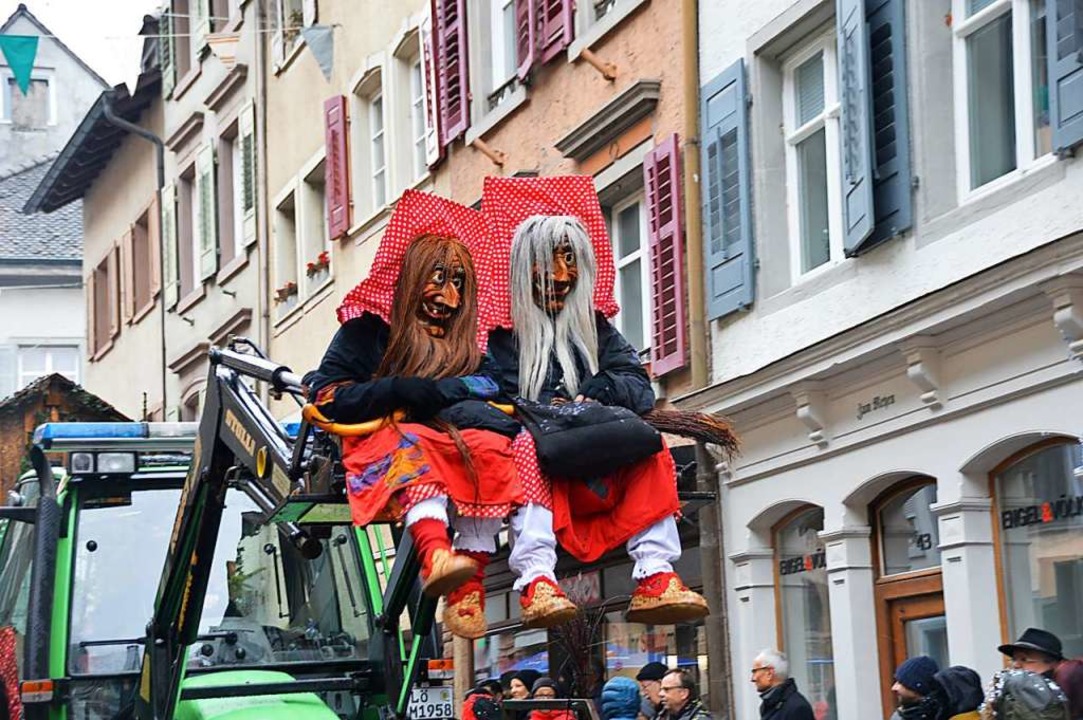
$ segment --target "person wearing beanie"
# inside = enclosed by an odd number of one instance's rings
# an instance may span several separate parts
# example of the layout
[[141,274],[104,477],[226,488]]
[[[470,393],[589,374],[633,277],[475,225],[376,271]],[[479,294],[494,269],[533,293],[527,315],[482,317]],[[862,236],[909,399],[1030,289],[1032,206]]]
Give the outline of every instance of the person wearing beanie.
[[[531,699],[544,700],[559,699],[561,694],[557,682],[548,676],[541,676],[532,684]],[[530,713],[529,720],[576,720],[576,714],[568,708],[558,710],[534,710]]]
[[920,655],[906,660],[897,667],[894,677],[895,681],[891,688],[896,700],[897,709],[892,717],[904,720],[939,720],[944,707],[943,691],[935,678],[940,669],[935,660],[928,656]]
[[636,720],[637,715],[640,711],[640,688],[636,681],[622,676],[615,676],[605,683],[602,690],[601,702],[602,716],[603,720]]
[[670,668],[660,662],[654,661],[643,666],[635,678],[638,683],[642,697],[641,701],[640,714],[647,718],[652,718],[662,709],[660,693],[661,681]]

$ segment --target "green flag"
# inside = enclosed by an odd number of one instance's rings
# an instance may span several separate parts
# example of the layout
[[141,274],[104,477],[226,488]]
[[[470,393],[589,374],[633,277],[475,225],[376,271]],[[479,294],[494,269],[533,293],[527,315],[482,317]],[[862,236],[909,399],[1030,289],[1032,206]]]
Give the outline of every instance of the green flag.
[[39,36],[26,36],[0,35],[0,49],[10,68],[19,88],[24,96],[28,92],[39,40]]

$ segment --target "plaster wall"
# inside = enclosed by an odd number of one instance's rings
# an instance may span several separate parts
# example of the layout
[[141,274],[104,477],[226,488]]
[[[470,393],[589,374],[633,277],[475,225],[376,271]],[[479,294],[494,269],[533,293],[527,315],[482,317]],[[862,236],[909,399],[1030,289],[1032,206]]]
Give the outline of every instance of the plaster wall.
[[[65,144],[87,111],[105,87],[52,38],[40,38],[32,77],[49,77],[56,106],[56,122],[44,128],[16,128],[9,122],[0,122],[0,175],[24,163],[58,152]],[[19,17],[6,33],[12,35],[39,35],[41,30],[26,18]],[[0,57],[0,73],[6,82],[11,70]]]
[[[145,140],[130,135],[125,138],[112,159],[85,195],[83,205],[84,253],[82,274],[85,282],[94,269],[122,240],[125,233],[141,214],[151,206],[156,190],[156,167],[153,149]],[[111,348],[97,359],[87,359],[85,363],[85,387],[111,404],[127,416],[136,419],[144,417],[144,402],[148,410],[161,405],[160,354],[161,330],[159,309],[155,308],[134,324],[123,324]],[[141,125],[160,135],[163,120],[161,103],[153,103],[138,121]]]
[[43,288],[25,287],[10,287],[0,288],[0,315],[4,320],[0,330],[0,345],[29,345],[47,341],[52,344],[64,343],[82,346],[84,342],[85,320],[82,289],[77,285],[73,287]]
[[753,103],[750,115],[753,179],[754,239],[759,264],[755,302],[750,310],[712,323],[712,382],[721,383],[743,377],[956,282],[1066,236],[1083,225],[1083,209],[1076,200],[1083,185],[1083,170],[1078,160],[1046,158],[982,191],[962,194],[957,190],[952,75],[952,30],[944,21],[950,2],[907,3],[907,44],[910,63],[906,87],[910,104],[913,174],[920,181],[914,193],[914,229],[858,257],[841,260],[811,275],[793,279],[790,267],[791,232],[785,222],[785,176],[776,151],[780,118],[776,95],[781,91],[777,59],[807,36],[809,18],[816,18],[820,26],[833,24],[833,3],[822,0],[767,0],[753,4],[728,0],[700,5],[700,80],[706,82],[741,57],[745,59]]
[[[403,164],[400,149],[411,131],[408,117],[409,91],[402,81],[395,50],[410,39],[429,5],[421,0],[391,3],[329,1],[320,3],[318,23],[334,25],[334,61],[330,80],[326,79],[303,41],[267,79],[266,111],[268,220],[271,249],[270,278],[276,277],[276,249],[281,240],[275,233],[274,215],[278,199],[297,186],[298,179],[325,158],[324,102],[332,96],[345,95],[351,125],[362,122],[364,109],[355,96],[359,84],[378,75],[382,79],[388,171],[387,205],[371,209],[354,202],[347,236],[330,243],[331,266],[329,279],[307,293],[303,265],[299,268],[300,294],[297,306],[287,313],[280,313],[273,300],[268,300],[271,317],[271,356],[302,374],[316,367],[338,326],[335,310],[346,294],[367,274],[395,200],[409,186],[447,196],[446,186],[438,175],[428,174],[415,181]],[[350,159],[351,196],[371,192],[364,171]],[[298,409],[292,401],[272,402],[272,410],[280,417],[296,416]],[[275,67],[267,46],[265,60],[269,68]],[[326,208],[320,208],[321,221],[326,227]],[[349,140],[352,157],[354,136],[351,131]]]
[[[829,441],[819,446],[809,441],[808,428],[796,419],[792,405],[734,414],[744,442],[741,456],[723,478],[721,497],[726,548],[727,602],[737,621],[731,622],[733,667],[746,669],[758,650],[778,645],[772,528],[789,512],[806,504],[824,508],[823,538],[827,553],[839,719],[846,719],[879,712],[880,686],[875,669],[878,660],[874,598],[870,502],[896,484],[918,474],[936,478],[938,495],[934,511],[939,517],[941,562],[951,662],[975,668],[984,679],[1002,665],[996,646],[1002,636],[997,598],[996,560],[989,500],[988,471],[1012,452],[1045,436],[1075,437],[1079,426],[1074,409],[1083,397],[1078,361],[1066,358],[1065,347],[1046,312],[1038,312],[1001,326],[989,325],[940,347],[942,407],[925,407],[907,376],[905,362],[883,363],[875,372],[858,366],[825,382],[823,413]],[[760,701],[750,684],[734,683],[738,717],[753,716]],[[894,396],[894,402],[856,418],[858,405],[877,397]],[[1021,436],[1032,438],[1020,443],[1009,439]]]

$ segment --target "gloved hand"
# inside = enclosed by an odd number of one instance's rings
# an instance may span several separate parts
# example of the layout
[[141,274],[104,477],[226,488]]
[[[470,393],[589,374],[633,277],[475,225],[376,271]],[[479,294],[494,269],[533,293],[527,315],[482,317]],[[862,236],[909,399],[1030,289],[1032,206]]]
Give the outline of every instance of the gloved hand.
[[486,376],[475,375],[462,377],[447,378],[436,381],[445,401],[445,406],[449,406],[461,401],[471,399],[484,400],[496,397],[500,391],[496,382]]
[[421,419],[431,417],[448,404],[438,382],[428,378],[412,377],[397,377],[392,380],[392,388],[398,402],[405,411],[406,409],[411,417]]
[[580,385],[578,395],[588,400],[595,400],[603,404],[607,404],[610,388],[608,379],[603,373],[598,373],[590,378]]

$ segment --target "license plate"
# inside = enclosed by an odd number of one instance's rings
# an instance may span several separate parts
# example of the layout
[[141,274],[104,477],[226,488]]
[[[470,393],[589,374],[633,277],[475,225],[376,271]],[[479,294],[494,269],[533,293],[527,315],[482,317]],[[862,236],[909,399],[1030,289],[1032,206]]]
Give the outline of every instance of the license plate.
[[411,690],[407,712],[408,716],[411,720],[445,720],[454,718],[451,687],[416,687]]

